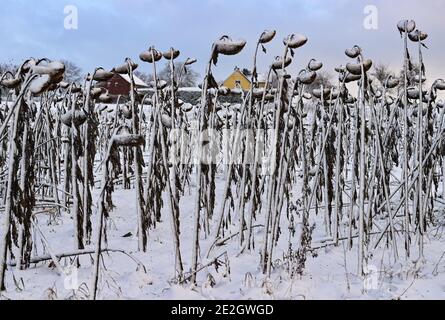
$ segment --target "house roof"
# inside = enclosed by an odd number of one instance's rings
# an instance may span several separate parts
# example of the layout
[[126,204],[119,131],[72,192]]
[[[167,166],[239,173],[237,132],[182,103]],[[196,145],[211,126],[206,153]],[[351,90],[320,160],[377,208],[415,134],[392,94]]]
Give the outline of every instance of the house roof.
[[[134,81],[136,86],[145,87],[150,87],[144,81],[135,75],[133,74]],[[129,78],[128,74],[119,74],[123,79],[129,83],[130,83],[130,76]]]
[[250,80],[241,72],[239,68],[235,68],[235,70],[225,79],[223,83],[227,81],[233,74],[237,73],[239,74],[244,78],[250,83]]

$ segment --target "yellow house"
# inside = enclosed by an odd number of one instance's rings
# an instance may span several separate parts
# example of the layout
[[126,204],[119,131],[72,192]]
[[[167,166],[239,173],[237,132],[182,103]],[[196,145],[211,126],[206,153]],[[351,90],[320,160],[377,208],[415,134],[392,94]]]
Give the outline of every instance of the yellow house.
[[232,90],[235,89],[239,89],[240,87],[245,91],[251,90],[250,89],[251,81],[236,67],[233,73],[223,82],[223,86],[224,86]]
[[[224,86],[232,90],[235,89],[239,89],[240,87],[245,91],[251,90],[250,89],[251,83],[249,78],[244,75],[237,66],[235,68],[232,74],[223,82],[223,86]],[[264,88],[265,86],[266,81],[266,77],[263,73],[258,75],[257,83],[255,87],[260,88]]]

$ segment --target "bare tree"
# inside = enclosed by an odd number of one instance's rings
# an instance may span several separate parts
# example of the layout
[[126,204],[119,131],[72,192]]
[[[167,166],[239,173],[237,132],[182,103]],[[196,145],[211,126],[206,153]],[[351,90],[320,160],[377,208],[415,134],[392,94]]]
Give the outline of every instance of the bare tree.
[[134,73],[134,75],[141,79],[143,81],[148,84],[152,79],[152,76],[150,74],[137,70],[135,70]]
[[61,61],[65,66],[65,70],[64,79],[66,82],[73,83],[77,83],[81,81],[83,77],[82,73],[82,69],[79,66],[72,62],[68,60],[61,60]]
[[[8,72],[16,73],[18,66],[11,61],[4,63],[0,63],[0,75],[1,77],[4,73],[10,71]],[[0,103],[2,100],[2,95],[4,94],[4,90],[1,89],[4,89],[0,87]]]
[[[407,85],[409,86],[414,84],[415,82],[415,77],[419,75],[420,74],[419,69],[419,64],[410,62],[409,64],[408,62],[407,73]],[[400,70],[399,77],[399,88],[403,88],[404,86],[405,78],[404,73],[405,75],[405,71],[403,68]]]
[[322,85],[325,89],[326,88],[334,86],[332,81],[333,77],[331,73],[327,71],[323,70],[317,72],[317,76],[314,82],[307,86],[309,90],[316,89],[320,88]]
[[374,67],[374,71],[370,74],[373,76],[379,81],[381,85],[384,85],[385,80],[390,76],[391,76],[395,77],[395,73],[392,71],[390,69],[388,64],[380,63],[379,63]]
[[7,62],[0,63],[0,75],[8,71],[15,73],[17,71],[18,67],[18,66],[11,61]]
[[[188,66],[184,66],[184,62],[175,62],[174,65],[175,73],[175,77],[179,83],[178,84],[179,87],[193,87],[197,85],[197,81],[199,76],[199,74]],[[170,68],[169,63],[166,63],[163,69],[160,70],[158,74],[158,78],[165,81],[169,84],[171,83]]]

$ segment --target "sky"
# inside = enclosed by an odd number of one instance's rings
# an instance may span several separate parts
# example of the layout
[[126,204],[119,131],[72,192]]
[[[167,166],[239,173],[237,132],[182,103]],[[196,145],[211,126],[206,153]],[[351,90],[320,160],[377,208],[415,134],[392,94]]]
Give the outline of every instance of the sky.
[[[422,1],[406,0],[257,0],[154,0],[0,0],[0,62],[12,61],[17,64],[28,57],[47,57],[51,59],[66,59],[74,62],[87,72],[99,66],[109,69],[122,63],[127,56],[140,63],[140,71],[150,73],[152,66],[139,61],[138,54],[153,45],[161,52],[173,47],[181,51],[180,61],[190,57],[199,59],[192,69],[203,75],[209,56],[212,43],[224,34],[236,39],[244,39],[248,43],[241,53],[235,56],[221,56],[213,72],[217,80],[224,80],[236,66],[251,69],[253,55],[257,39],[263,30],[277,30],[277,35],[273,41],[266,45],[267,54],[260,53],[258,58],[259,72],[265,72],[275,56],[283,53],[283,38],[292,33],[298,33],[309,37],[305,46],[296,50],[294,60],[289,70],[294,73],[303,68],[311,58],[323,61],[325,70],[333,73],[333,68],[350,60],[344,54],[344,50],[356,44],[363,48],[364,55],[377,63],[385,63],[395,70],[400,70],[403,60],[403,43],[396,26],[400,19],[414,19],[419,29],[428,33],[429,37],[425,42],[429,49],[423,52],[428,77],[433,79],[445,76],[444,54],[445,50],[445,20],[442,15],[445,10],[445,0],[426,0]],[[76,6],[78,16],[77,29],[65,29],[64,24],[68,15],[63,9],[70,5]],[[372,16],[376,29],[365,28],[363,23],[370,20],[370,11],[365,12],[366,6],[372,6]],[[417,45],[410,43],[413,60],[417,60]]]

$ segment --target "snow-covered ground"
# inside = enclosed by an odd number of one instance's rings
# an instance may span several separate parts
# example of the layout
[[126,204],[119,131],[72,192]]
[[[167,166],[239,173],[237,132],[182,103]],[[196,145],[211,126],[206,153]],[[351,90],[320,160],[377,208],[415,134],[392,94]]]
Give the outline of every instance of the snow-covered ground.
[[[399,263],[389,265],[389,253],[382,245],[370,258],[368,268],[370,275],[364,279],[357,276],[357,255],[355,246],[350,252],[341,242],[338,247],[330,246],[316,250],[316,256],[309,255],[303,275],[289,278],[286,268],[280,261],[287,249],[287,235],[283,236],[274,254],[275,266],[270,279],[266,279],[259,268],[259,251],[262,245],[262,228],[255,228],[257,248],[239,255],[238,238],[234,237],[224,246],[216,247],[206,259],[207,251],[213,240],[202,235],[200,262],[204,264],[227,250],[228,265],[220,265],[217,271],[212,264],[198,273],[198,286],[171,284],[174,273],[174,254],[169,217],[167,208],[163,208],[163,221],[150,231],[148,251],[143,253],[137,251],[135,196],[134,191],[117,189],[113,198],[116,207],[108,222],[108,248],[125,250],[130,256],[117,252],[103,253],[98,299],[384,299],[445,299],[445,258],[443,259],[445,239],[441,238],[443,231],[441,227],[428,235],[425,245],[425,262],[417,265],[404,259],[402,251]],[[35,264],[25,271],[9,267],[6,274],[7,291],[2,294],[1,299],[53,299],[86,298],[92,275],[92,261],[87,254],[80,259],[80,268],[67,277],[60,274],[51,261]],[[66,213],[55,222],[49,223],[49,216],[45,214],[38,215],[38,223],[53,252],[58,253],[68,252],[74,249],[73,222]],[[190,269],[192,248],[193,188],[181,200],[181,246],[185,272]],[[45,254],[41,240],[37,234],[38,252],[34,252],[35,256]],[[66,269],[73,262],[70,258],[64,258],[60,261]],[[287,228],[287,222],[283,217],[282,228]],[[413,251],[412,260],[417,255]],[[138,267],[138,262],[146,268]],[[220,181],[218,188],[223,188]],[[225,255],[220,259],[225,262]],[[71,289],[78,286],[77,290]]]

